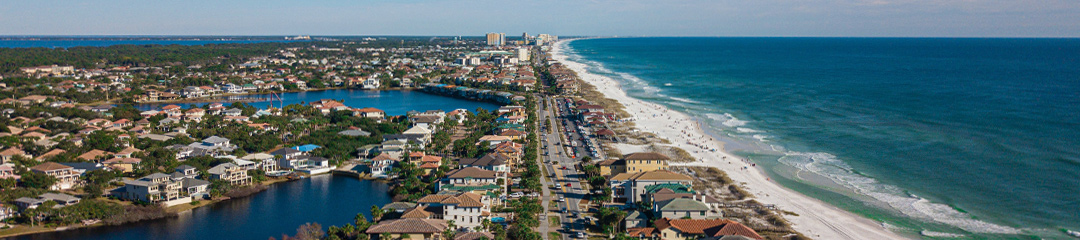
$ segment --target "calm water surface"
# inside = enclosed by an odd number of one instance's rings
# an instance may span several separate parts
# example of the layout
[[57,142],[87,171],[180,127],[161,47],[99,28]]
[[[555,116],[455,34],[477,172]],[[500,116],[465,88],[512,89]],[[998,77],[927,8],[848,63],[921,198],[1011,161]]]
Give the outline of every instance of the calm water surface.
[[342,176],[321,175],[307,179],[270,185],[268,190],[246,198],[229,200],[183,213],[179,217],[140,222],[119,226],[88,228],[15,237],[6,239],[33,240],[72,239],[85,240],[126,240],[147,239],[164,240],[201,239],[264,240],[270,237],[280,238],[282,234],[294,235],[296,228],[305,223],[316,222],[325,226],[350,224],[357,213],[369,214],[372,205],[383,205],[391,201],[388,184]]

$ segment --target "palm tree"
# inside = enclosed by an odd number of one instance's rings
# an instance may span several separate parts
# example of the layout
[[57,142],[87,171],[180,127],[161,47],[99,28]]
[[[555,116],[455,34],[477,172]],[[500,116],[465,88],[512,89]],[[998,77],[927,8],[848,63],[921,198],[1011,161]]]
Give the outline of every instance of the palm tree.
[[371,213],[375,221],[379,221],[383,215],[384,213],[382,209],[375,205],[373,205],[371,209]]

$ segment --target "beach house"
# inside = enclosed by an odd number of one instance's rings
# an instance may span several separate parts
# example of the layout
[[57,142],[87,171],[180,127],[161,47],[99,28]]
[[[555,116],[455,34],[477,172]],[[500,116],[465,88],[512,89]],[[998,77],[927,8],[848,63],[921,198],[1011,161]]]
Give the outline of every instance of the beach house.
[[718,240],[728,236],[739,236],[754,239],[765,239],[755,231],[746,226],[734,221],[722,219],[677,219],[661,218],[654,223],[656,229],[660,234],[661,240],[674,240],[697,239]]
[[651,152],[639,152],[625,155],[623,159],[626,165],[625,167],[626,173],[634,173],[659,170],[664,170],[668,168],[668,161],[670,158],[662,154]]
[[612,176],[609,180],[609,184],[612,190],[612,198],[614,202],[632,203],[644,200],[647,193],[647,187],[659,184],[680,184],[692,186],[693,179],[688,176],[667,170],[655,170],[651,171],[632,173],[623,173]]

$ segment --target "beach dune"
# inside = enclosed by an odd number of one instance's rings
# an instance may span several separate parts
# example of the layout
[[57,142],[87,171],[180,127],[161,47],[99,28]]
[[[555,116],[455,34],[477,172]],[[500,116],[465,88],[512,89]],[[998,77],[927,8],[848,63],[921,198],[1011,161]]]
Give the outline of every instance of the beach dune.
[[796,230],[811,238],[822,239],[906,239],[901,236],[888,230],[880,223],[845,211],[777,184],[749,162],[742,161],[740,157],[724,152],[722,143],[713,139],[706,134],[697,121],[682,113],[668,109],[663,106],[647,102],[630,97],[620,88],[620,84],[613,79],[586,72],[586,65],[568,60],[563,49],[570,40],[565,40],[554,45],[551,51],[553,58],[577,73],[580,78],[587,83],[596,87],[597,91],[625,106],[625,110],[632,115],[638,129],[642,131],[653,133],[672,142],[671,146],[687,150],[698,162],[672,165],[715,167],[726,172],[729,177],[737,182],[745,183],[744,189],[755,195],[756,200],[764,204],[772,204],[780,209],[796,213],[799,216],[784,216]]

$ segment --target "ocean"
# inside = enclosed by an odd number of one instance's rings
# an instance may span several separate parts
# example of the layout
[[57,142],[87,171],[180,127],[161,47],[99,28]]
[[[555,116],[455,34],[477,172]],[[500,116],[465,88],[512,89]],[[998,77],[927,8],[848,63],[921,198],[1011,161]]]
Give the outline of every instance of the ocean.
[[1080,39],[955,39],[933,38],[607,38],[579,40],[563,43],[571,61],[590,64],[589,72],[617,79],[630,96],[681,111],[702,122],[707,132],[725,142],[727,151],[752,159],[782,185],[879,222],[896,233],[925,238],[975,238],[979,239],[1066,238],[1061,229],[1080,229]]

